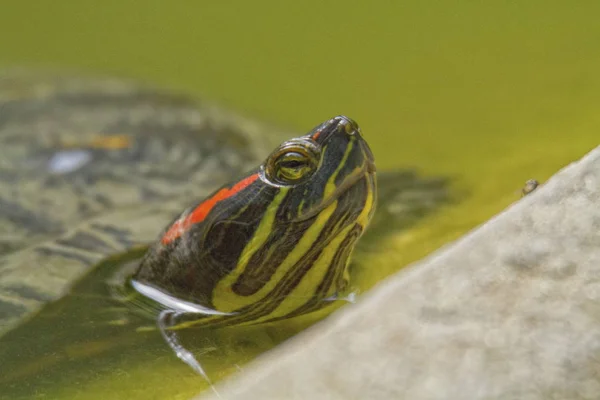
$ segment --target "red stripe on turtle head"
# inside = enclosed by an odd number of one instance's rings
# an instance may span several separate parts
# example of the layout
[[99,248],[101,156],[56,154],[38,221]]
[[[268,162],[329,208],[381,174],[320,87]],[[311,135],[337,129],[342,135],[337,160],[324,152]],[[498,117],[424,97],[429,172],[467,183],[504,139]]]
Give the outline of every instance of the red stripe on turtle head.
[[210,212],[218,203],[235,195],[250,185],[259,178],[258,172],[245,178],[235,184],[229,188],[222,188],[211,197],[201,203],[189,214],[185,218],[181,218],[174,222],[161,239],[162,244],[167,244],[179,237],[189,229],[192,225],[203,221]]

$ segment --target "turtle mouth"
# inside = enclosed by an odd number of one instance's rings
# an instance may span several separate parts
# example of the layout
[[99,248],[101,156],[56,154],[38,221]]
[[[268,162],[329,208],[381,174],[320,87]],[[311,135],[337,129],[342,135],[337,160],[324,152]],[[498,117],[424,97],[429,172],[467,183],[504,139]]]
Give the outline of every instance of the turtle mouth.
[[375,165],[372,159],[367,159],[367,161],[362,169],[348,177],[343,183],[336,188],[334,192],[329,195],[325,200],[298,216],[293,222],[299,222],[307,220],[314,217],[329,206],[357,183],[366,177],[369,190],[374,191],[375,189],[376,170]]

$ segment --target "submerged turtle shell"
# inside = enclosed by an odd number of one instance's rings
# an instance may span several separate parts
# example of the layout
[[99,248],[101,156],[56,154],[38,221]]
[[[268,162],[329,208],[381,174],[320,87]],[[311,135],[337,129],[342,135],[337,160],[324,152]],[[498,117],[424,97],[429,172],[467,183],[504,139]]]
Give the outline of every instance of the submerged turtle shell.
[[265,129],[254,123],[210,105],[200,104],[170,93],[144,87],[134,82],[109,78],[89,78],[25,72],[0,73],[0,336],[25,316],[40,308],[46,302],[60,297],[75,280],[108,255],[121,253],[134,246],[152,241],[168,221],[189,204],[256,164],[272,147],[261,134]]

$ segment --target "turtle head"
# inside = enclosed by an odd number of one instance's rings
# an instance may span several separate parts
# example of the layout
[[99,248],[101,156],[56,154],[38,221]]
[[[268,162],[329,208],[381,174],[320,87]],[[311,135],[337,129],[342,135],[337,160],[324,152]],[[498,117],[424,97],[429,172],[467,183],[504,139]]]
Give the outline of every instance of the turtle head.
[[319,125],[306,135],[285,142],[275,149],[259,167],[236,182],[222,187],[206,199],[183,212],[163,233],[144,258],[133,278],[135,282],[167,296],[222,312],[234,313],[244,320],[262,321],[302,314],[323,306],[323,301],[344,289],[348,281],[347,265],[354,246],[371,219],[374,209],[376,194],[375,168],[373,156],[356,123],[347,117],[339,116]]
[[375,169],[373,155],[366,142],[362,137],[358,125],[352,120],[343,116],[338,116],[316,127],[307,135],[284,142],[271,154],[260,168],[260,177],[266,184],[283,188],[294,201],[283,205],[285,212],[280,213],[280,222],[298,221],[312,218],[320,214],[336,201],[347,201],[354,204],[356,210],[363,210],[365,206],[364,201],[356,192],[371,193],[375,191],[374,173]]

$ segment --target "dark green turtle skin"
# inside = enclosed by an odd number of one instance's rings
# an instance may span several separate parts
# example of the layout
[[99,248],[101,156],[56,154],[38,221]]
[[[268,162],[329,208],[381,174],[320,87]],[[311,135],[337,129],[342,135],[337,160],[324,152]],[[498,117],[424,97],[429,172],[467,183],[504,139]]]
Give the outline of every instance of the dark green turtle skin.
[[[377,190],[374,157],[357,124],[346,116],[338,116],[321,124],[305,135],[285,141],[260,165],[184,212],[169,225],[143,258],[131,281],[136,290],[148,294],[181,317],[185,314],[190,325],[227,326],[287,319],[321,309],[345,294],[349,286],[349,260],[356,244],[368,226],[376,209]],[[206,315],[206,311],[219,313]]]
[[[53,74],[12,72],[3,74],[0,80],[0,252],[0,336],[32,316],[45,304],[63,296],[75,282],[108,257],[122,256],[154,241],[165,226],[196,200],[203,198],[225,183],[233,181],[261,163],[274,147],[273,129],[212,105],[190,100],[184,97],[121,79],[77,77]],[[446,180],[440,179],[421,179],[412,171],[378,172],[380,199],[377,213],[371,223],[371,231],[380,234],[404,228],[448,199]],[[277,137],[297,137],[301,135],[278,132]]]

